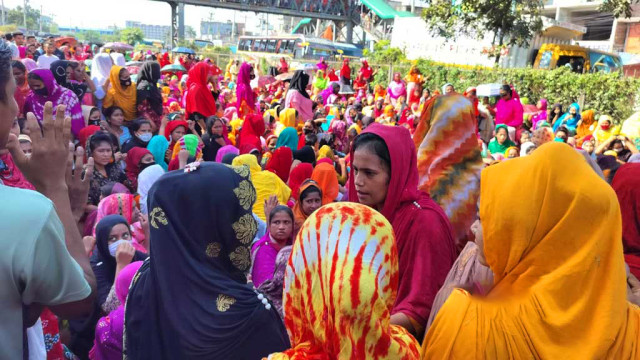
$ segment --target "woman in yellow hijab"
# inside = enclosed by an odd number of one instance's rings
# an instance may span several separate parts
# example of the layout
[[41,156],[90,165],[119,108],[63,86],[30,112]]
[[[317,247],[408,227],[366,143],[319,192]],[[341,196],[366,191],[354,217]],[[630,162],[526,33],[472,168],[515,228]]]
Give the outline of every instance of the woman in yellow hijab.
[[[249,167],[251,182],[256,191],[257,197],[253,203],[253,213],[266,222],[266,216],[264,212],[264,203],[270,196],[274,195],[277,197],[280,204],[286,204],[290,197],[291,193],[290,189],[275,173],[268,171],[263,171],[258,164],[256,156],[249,154],[244,154],[233,159],[232,166],[240,166],[245,165]],[[255,199],[246,199],[249,201]]]
[[269,360],[319,359],[417,359],[419,355],[419,344],[403,327],[390,324],[390,313],[397,295],[398,279],[398,257],[392,227],[384,216],[369,207],[354,203],[334,203],[316,210],[305,222],[293,246],[288,265],[285,271],[284,298],[285,325],[291,339],[291,350],[270,355]]
[[284,129],[288,127],[297,128],[297,115],[296,117],[297,111],[292,108],[285,108],[280,112],[274,133],[278,137]]
[[[481,176],[480,216],[482,220],[484,244],[478,244],[494,276],[494,286],[485,296],[479,297],[461,289],[454,290],[441,309],[423,342],[423,359],[636,359],[640,356],[639,339],[640,308],[627,302],[626,277],[622,245],[620,208],[615,193],[610,186],[593,171],[581,155],[566,144],[552,142],[539,147],[533,154],[486,168]],[[584,217],[585,207],[599,216]]]
[[111,68],[109,77],[110,87],[105,96],[103,103],[103,108],[108,108],[112,106],[117,106],[123,109],[125,121],[132,121],[136,119],[137,115],[136,100],[137,92],[135,84],[132,82],[130,74],[128,70],[120,66],[115,65]]

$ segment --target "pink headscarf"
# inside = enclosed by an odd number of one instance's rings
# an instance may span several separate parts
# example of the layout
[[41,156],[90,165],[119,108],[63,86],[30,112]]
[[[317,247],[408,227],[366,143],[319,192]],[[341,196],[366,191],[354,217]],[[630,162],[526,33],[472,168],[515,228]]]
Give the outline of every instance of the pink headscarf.
[[244,61],[239,70],[237,82],[236,95],[237,99],[236,108],[241,110],[241,105],[244,100],[250,109],[255,110],[256,104],[256,98],[255,94],[252,89],[250,83],[251,81],[250,74],[252,66]]

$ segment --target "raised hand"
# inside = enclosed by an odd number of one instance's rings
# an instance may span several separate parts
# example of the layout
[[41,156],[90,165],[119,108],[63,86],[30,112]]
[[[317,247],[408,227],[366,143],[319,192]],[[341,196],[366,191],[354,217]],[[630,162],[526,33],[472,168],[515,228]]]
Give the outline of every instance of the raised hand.
[[94,166],[93,158],[89,157],[87,164],[83,167],[84,150],[82,147],[78,147],[75,151],[75,163],[74,160],[74,154],[73,145],[70,145],[69,156],[67,161],[66,178],[66,183],[68,188],[71,207],[74,218],[75,218],[78,222],[84,213],[85,206],[87,202]]

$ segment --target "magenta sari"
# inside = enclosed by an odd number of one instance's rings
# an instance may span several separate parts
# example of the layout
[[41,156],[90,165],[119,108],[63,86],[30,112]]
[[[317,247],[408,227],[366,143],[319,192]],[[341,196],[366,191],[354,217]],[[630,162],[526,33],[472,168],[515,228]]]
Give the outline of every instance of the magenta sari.
[[123,346],[124,314],[124,306],[130,285],[136,273],[143,263],[142,261],[132,262],[119,273],[115,283],[115,292],[121,305],[118,308],[99,320],[96,329],[94,341],[94,345],[89,354],[90,360],[114,360],[123,358]]

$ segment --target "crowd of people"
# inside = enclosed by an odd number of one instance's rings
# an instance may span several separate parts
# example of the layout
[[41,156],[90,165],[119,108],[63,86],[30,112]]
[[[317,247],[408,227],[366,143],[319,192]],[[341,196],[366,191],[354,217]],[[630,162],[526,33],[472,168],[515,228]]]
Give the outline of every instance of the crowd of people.
[[[640,117],[632,117],[621,126],[608,115],[564,103],[573,99],[538,100],[536,107],[525,103],[513,85],[503,85],[498,98],[478,97],[475,87],[459,94],[451,83],[433,90],[415,65],[405,76],[397,72],[385,87],[375,81],[377,72],[364,59],[358,64],[345,59],[338,70],[324,60],[296,71],[284,58],[268,69],[233,58],[222,68],[210,60],[184,55],[107,52],[103,49],[76,47],[72,56],[47,60],[59,50],[49,41],[38,61],[13,53],[10,45],[0,44],[0,195],[7,205],[0,210],[4,230],[0,297],[6,309],[0,315],[0,343],[7,358],[50,359],[254,359],[639,358],[640,308],[640,210]],[[122,63],[126,57],[143,61],[134,77]],[[164,64],[179,63],[187,70],[176,75],[160,71]]]

